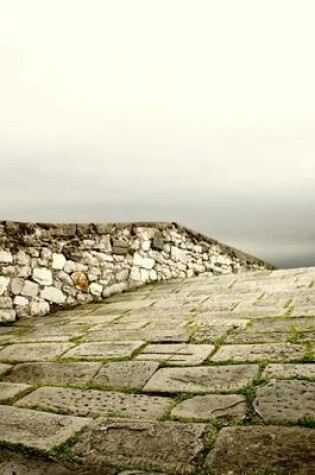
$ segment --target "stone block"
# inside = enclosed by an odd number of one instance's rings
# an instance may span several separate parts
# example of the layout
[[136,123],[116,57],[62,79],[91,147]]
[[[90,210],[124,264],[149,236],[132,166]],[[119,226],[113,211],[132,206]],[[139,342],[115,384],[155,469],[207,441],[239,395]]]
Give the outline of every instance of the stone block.
[[130,246],[128,242],[118,239],[113,239],[112,248],[113,255],[114,254],[121,255],[125,255],[129,253],[130,251]]
[[6,382],[0,381],[0,401],[5,402],[3,401],[8,400],[16,396],[30,387],[28,384],[17,384]]
[[208,358],[215,348],[213,345],[204,345],[184,344],[186,343],[178,344],[177,343],[171,344],[157,344],[151,344],[144,348],[137,356],[137,360],[158,361],[164,362],[168,364],[177,366],[196,365],[203,363]]
[[[96,373],[101,368],[101,363],[83,362],[35,362],[33,363],[24,363],[15,365],[12,371],[6,376],[5,380],[18,383],[40,384],[53,385],[61,385],[82,384],[87,383],[92,380]],[[1,373],[1,366],[7,367],[6,371],[12,366],[6,365],[0,365],[0,375]]]
[[11,253],[7,251],[3,250],[0,250],[0,264],[11,264],[13,261],[13,257]]
[[52,285],[53,280],[52,277],[52,271],[44,267],[38,267],[34,269],[33,268],[32,278],[34,281],[41,285],[49,286]]
[[[34,391],[23,398],[18,400],[15,405],[21,407],[39,407],[46,408],[64,414],[72,414],[78,416],[85,416],[96,417],[100,416],[127,417],[138,419],[158,419],[162,417],[172,401],[171,399],[151,396],[94,390],[84,390],[72,388],[43,387]],[[1,395],[1,382],[0,384],[0,397]]]
[[26,297],[35,297],[38,295],[39,291],[39,286],[37,283],[27,280],[26,280],[23,287],[21,294]]
[[69,439],[92,421],[86,418],[69,417],[41,412],[9,406],[0,405],[0,441],[5,443],[14,444],[22,444],[27,447],[33,449],[50,450]]
[[208,366],[177,368],[162,368],[158,370],[144,387],[144,391],[153,392],[176,393],[212,393],[237,391],[251,384],[252,380],[258,375],[258,365],[227,365],[225,366]]
[[66,299],[66,298],[62,291],[61,290],[54,287],[45,287],[42,291],[40,295],[42,299],[48,300],[49,302],[57,304],[61,304],[65,303]]
[[315,441],[315,431],[303,428],[298,428],[274,426],[249,426],[247,427],[233,427],[223,428],[220,432],[214,448],[209,454],[206,461],[207,473],[211,475],[225,475],[229,474],[238,475],[252,474],[303,475],[313,475],[315,471],[315,457],[314,453]]
[[287,379],[292,379],[296,378],[303,379],[315,379],[315,364],[269,364],[263,372],[262,377],[264,378]]
[[[140,348],[144,343],[143,341],[122,341],[118,342],[107,342],[85,343],[79,345],[66,353],[63,357],[66,358],[71,357],[80,360],[98,360],[116,358],[120,358],[131,357],[132,353],[136,350]],[[0,354],[0,360],[1,358],[1,352]]]
[[66,260],[65,256],[61,253],[53,253],[52,258],[52,269],[57,270],[63,270]]
[[295,380],[272,380],[257,389],[256,396],[254,403],[254,410],[262,419],[267,424],[289,424],[296,423],[305,419],[309,419],[314,420],[315,416],[315,382]]
[[109,363],[101,368],[94,380],[96,383],[105,385],[114,388],[142,388],[151,377],[155,373],[159,366],[159,364],[154,362],[140,361],[124,361],[122,362],[117,362]]
[[287,343],[263,343],[265,344],[224,345],[220,347],[211,360],[217,362],[231,361],[236,362],[253,362],[261,360],[272,361],[294,361],[303,358],[305,351],[305,347],[302,345]]
[[14,344],[10,345],[3,349],[0,353],[0,362],[16,362],[39,361],[49,361],[55,359],[72,346],[71,344],[67,343],[37,343],[32,344],[28,343],[29,344]]
[[139,421],[105,419],[101,418],[95,422],[73,447],[74,452],[90,467],[96,467],[105,474],[109,467],[134,469],[152,471],[152,466],[156,470],[165,471],[170,474],[181,473],[191,473],[196,467],[196,460],[204,448],[203,440],[211,430],[206,424],[184,424],[172,422],[159,423]]
[[0,296],[5,294],[7,291],[10,281],[10,279],[6,277],[0,276]]
[[245,396],[232,394],[233,395],[213,395],[197,396],[193,398],[185,400],[174,408],[170,414],[174,417],[178,417],[182,419],[213,420],[219,420],[226,423],[234,423],[239,422],[245,419],[247,408]]

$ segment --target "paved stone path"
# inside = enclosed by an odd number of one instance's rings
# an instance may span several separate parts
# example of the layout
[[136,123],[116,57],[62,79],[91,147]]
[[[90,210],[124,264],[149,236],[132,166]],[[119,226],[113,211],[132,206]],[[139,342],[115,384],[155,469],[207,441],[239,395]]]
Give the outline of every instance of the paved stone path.
[[315,268],[306,268],[213,277],[201,277],[158,284],[115,296],[105,302],[63,311],[47,317],[25,320],[10,326],[0,326],[0,475],[142,475],[185,475],[315,475]]

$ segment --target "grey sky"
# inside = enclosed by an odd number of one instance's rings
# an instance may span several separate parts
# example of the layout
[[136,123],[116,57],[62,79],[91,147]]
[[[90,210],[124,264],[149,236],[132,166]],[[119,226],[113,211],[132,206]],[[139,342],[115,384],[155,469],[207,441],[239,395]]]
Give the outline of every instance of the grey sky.
[[311,0],[127,0],[0,0],[0,219],[56,221],[167,220],[180,222],[282,266],[315,265],[315,159],[315,106],[314,25],[315,3]]

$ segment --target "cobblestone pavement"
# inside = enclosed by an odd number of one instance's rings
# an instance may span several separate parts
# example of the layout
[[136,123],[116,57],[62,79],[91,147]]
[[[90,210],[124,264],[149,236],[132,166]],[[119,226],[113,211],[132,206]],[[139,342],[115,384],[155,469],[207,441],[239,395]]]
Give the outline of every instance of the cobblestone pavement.
[[103,302],[56,313],[47,317],[27,319],[11,326],[0,326],[0,475],[104,475],[178,474],[209,475],[315,475],[315,268],[305,268],[213,277],[201,277],[158,284],[115,296]]

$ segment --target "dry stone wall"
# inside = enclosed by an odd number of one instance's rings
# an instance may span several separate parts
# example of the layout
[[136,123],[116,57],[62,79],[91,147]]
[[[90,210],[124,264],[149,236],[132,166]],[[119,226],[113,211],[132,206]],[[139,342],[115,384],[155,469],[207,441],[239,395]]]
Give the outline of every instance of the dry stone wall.
[[0,323],[12,322],[19,318],[45,315],[59,308],[96,301],[143,284],[165,279],[191,277],[202,273],[213,274],[239,272],[245,270],[255,271],[274,267],[271,265],[174,223],[145,223],[65,224],[61,225],[19,223],[4,221],[0,223]]

